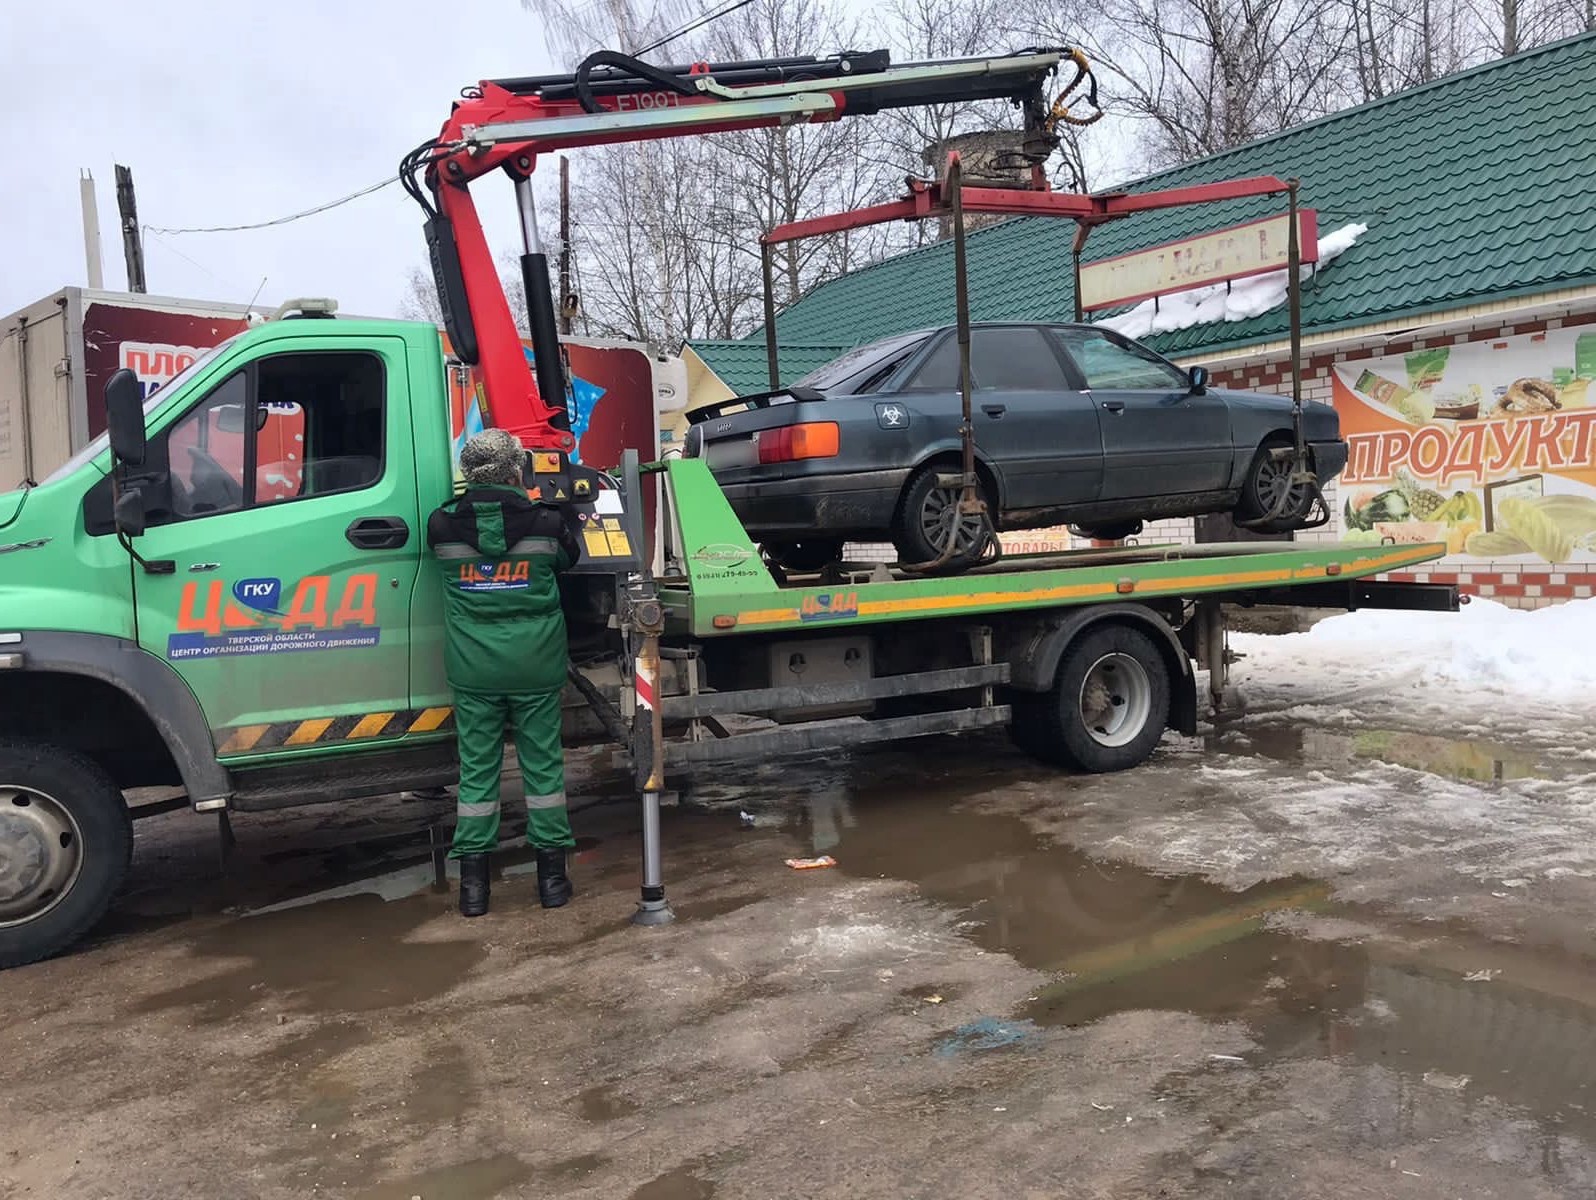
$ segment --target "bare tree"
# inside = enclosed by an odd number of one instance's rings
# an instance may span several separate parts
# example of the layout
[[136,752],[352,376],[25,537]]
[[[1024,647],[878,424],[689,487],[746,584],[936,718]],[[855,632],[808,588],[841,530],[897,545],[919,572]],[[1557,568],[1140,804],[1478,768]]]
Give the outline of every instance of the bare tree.
[[1456,0],[1348,0],[1342,15],[1350,30],[1355,67],[1355,87],[1346,98],[1353,102],[1371,100],[1457,72],[1484,59],[1487,51],[1471,22],[1471,17]]
[[1224,150],[1333,110],[1343,102],[1345,55],[1351,34],[1323,0],[1108,0],[1101,10],[1103,18],[1083,33],[1096,58],[1108,66],[1120,111],[1138,121],[1143,131],[1141,153],[1148,167],[1170,166]]

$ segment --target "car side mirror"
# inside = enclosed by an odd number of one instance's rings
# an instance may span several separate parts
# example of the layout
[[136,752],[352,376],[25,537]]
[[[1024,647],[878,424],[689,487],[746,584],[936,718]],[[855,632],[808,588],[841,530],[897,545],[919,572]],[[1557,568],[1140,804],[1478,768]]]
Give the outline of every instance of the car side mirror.
[[1201,395],[1206,394],[1210,377],[1207,368],[1202,366],[1193,366],[1189,371],[1188,376],[1190,394]]
[[105,384],[104,394],[108,437],[115,458],[125,464],[134,466],[143,465],[146,448],[146,432],[143,408],[144,396],[136,374],[131,369],[123,368],[116,371]]
[[146,528],[146,512],[143,490],[137,487],[123,487],[117,495],[114,506],[114,519],[118,532],[129,538],[142,535]]

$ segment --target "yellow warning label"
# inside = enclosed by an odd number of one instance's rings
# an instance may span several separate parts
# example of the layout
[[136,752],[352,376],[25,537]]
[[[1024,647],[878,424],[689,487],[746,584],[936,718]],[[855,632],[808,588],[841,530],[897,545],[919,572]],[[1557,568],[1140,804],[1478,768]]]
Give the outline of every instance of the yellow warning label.
[[631,551],[628,535],[623,532],[612,532],[607,533],[609,549],[611,554],[619,557],[630,555]]
[[610,517],[605,517],[602,522],[602,527],[608,532],[617,532],[621,531],[621,525],[618,518]]
[[554,490],[554,500],[559,501],[566,501],[568,498],[564,490],[556,486]]
[[558,473],[560,469],[560,459],[558,453],[544,452],[534,452],[533,457],[534,472],[541,474],[549,474]]
[[600,530],[590,528],[584,531],[584,544],[585,552],[591,557],[610,557],[610,549],[604,533]]

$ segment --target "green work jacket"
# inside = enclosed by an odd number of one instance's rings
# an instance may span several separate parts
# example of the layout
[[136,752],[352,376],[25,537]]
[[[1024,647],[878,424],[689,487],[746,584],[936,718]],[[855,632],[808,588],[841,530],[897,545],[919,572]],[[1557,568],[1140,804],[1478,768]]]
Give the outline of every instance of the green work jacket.
[[558,507],[532,500],[520,488],[479,484],[435,510],[428,519],[427,538],[444,576],[445,664],[448,682],[455,689],[488,694],[546,692],[564,687],[568,657],[566,630],[556,575],[576,564],[581,554],[578,538]]

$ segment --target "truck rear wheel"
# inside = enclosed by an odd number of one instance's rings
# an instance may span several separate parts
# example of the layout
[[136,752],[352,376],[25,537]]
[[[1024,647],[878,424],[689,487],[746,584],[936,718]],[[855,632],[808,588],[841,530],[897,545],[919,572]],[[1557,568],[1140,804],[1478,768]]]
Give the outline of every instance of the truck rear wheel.
[[1022,750],[1047,763],[1093,773],[1121,771],[1144,763],[1161,738],[1170,713],[1170,686],[1167,666],[1156,644],[1145,632],[1126,625],[1112,624],[1091,629],[1066,648],[1049,692],[1016,698],[1011,735]]
[[132,821],[120,790],[102,767],[83,755],[61,747],[0,739],[0,968],[18,966],[58,953],[87,932],[104,914],[126,874],[132,851]]

